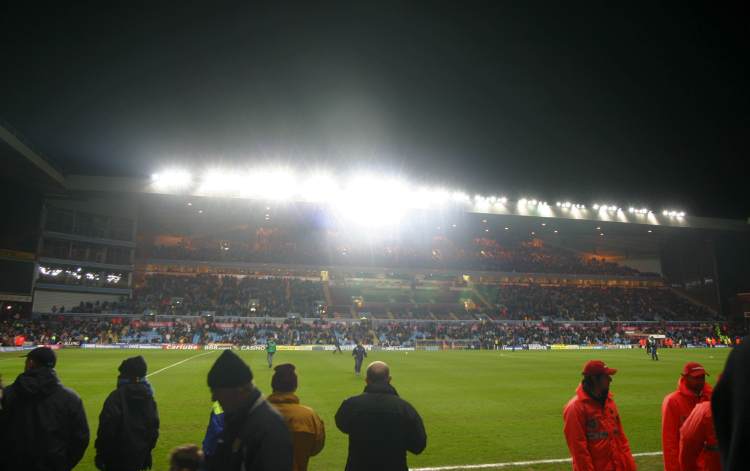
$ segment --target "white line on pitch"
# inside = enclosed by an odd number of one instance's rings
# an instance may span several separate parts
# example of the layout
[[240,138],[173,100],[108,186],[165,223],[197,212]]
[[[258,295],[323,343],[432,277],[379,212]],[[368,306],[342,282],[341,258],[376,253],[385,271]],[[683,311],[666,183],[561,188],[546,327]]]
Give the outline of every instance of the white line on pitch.
[[[500,463],[465,465],[458,465],[435,467],[410,468],[410,471],[455,471],[481,469],[493,469],[518,466],[525,466],[541,464],[550,464],[571,462],[571,458],[563,458],[561,459],[549,459],[529,461],[524,461]],[[634,457],[647,456],[652,456],[661,455],[663,452],[646,452],[633,454]]]
[[211,351],[203,353],[195,355],[194,355],[188,358],[167,366],[163,368],[149,374],[145,377],[149,377],[176,366],[198,357],[207,355],[213,353],[214,353],[214,351]]

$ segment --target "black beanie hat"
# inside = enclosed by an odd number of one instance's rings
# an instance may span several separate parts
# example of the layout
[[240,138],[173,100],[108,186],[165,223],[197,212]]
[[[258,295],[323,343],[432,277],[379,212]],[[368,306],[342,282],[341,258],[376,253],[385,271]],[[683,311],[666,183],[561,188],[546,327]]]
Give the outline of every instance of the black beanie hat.
[[144,358],[140,355],[135,357],[131,357],[124,360],[119,367],[118,370],[121,376],[126,377],[145,377],[147,370],[147,365]]
[[297,388],[297,376],[295,372],[295,365],[286,363],[279,365],[274,368],[275,372],[272,378],[271,384],[273,391],[284,392],[294,392]]
[[208,374],[207,380],[209,388],[229,388],[238,387],[250,383],[253,378],[251,370],[247,364],[238,356],[230,350],[224,350],[212,367]]

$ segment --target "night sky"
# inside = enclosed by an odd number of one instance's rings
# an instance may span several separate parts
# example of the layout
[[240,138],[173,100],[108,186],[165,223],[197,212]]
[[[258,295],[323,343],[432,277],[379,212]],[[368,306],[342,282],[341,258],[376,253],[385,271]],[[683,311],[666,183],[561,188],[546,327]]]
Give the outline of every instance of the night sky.
[[447,184],[468,191],[590,203],[601,200],[648,206],[656,210],[671,206],[697,215],[746,219],[750,214],[746,171],[740,171],[750,148],[749,42],[745,13],[720,4],[659,6],[654,2],[615,7],[603,2],[459,2],[389,3],[380,1],[324,8],[311,2],[270,6],[215,2],[127,5],[105,11],[100,4],[32,8],[0,7],[3,71],[0,75],[0,115],[68,173],[145,176],[172,164],[186,165],[280,163],[305,170],[322,166],[340,174],[359,169],[377,169],[419,181]]

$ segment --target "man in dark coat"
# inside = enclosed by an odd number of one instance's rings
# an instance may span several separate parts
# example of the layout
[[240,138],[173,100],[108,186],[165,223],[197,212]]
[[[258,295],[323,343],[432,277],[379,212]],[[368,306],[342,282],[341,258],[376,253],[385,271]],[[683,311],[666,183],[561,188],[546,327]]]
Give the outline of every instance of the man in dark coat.
[[97,438],[95,442],[96,452],[95,463],[98,469],[105,471],[139,471],[151,468],[152,461],[151,452],[155,446],[159,435],[159,417],[151,386],[146,379],[147,365],[142,355],[123,360],[120,366],[117,387],[106,399],[99,417]]
[[714,390],[711,401],[715,429],[719,444],[722,467],[725,471],[733,471],[746,470],[750,461],[750,407],[750,337],[745,337],[740,345],[735,347],[729,356],[723,373]]
[[349,435],[349,444],[346,471],[408,471],[406,450],[419,455],[426,447],[426,434],[421,417],[410,403],[400,398],[392,385],[388,365],[377,360],[368,366],[366,376],[367,385],[363,394],[346,399],[341,405],[335,416],[336,425],[344,433]]
[[355,359],[355,374],[359,375],[361,371],[361,368],[364,358],[367,357],[367,353],[365,349],[362,345],[360,341],[358,341],[355,347],[352,351],[352,355]]
[[229,350],[225,350],[214,364],[208,374],[208,384],[212,393],[212,400],[219,402],[224,412],[224,429],[218,440],[215,453],[207,458],[208,470],[213,471],[292,471],[293,451],[290,433],[282,417],[262,396],[260,391],[252,384],[253,375],[249,367],[235,354]]
[[74,391],[63,386],[55,373],[56,359],[54,351],[46,347],[37,347],[26,356],[25,371],[18,376],[15,382],[4,390],[0,412],[0,441],[2,448],[0,467],[11,470],[66,471],[73,469],[82,458],[89,442],[89,428],[81,399]]

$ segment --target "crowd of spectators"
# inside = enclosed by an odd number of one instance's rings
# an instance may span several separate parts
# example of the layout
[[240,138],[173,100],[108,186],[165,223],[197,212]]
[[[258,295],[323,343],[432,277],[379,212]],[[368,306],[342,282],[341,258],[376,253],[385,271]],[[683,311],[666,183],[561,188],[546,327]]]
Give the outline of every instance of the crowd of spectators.
[[[241,346],[263,344],[269,337],[284,345],[354,345],[357,341],[384,346],[414,346],[418,341],[447,342],[461,341],[461,347],[493,349],[510,345],[538,344],[543,345],[561,344],[582,345],[613,344],[636,344],[644,335],[661,334],[673,340],[675,344],[703,344],[706,338],[729,334],[725,325],[718,329],[715,324],[660,323],[640,325],[629,325],[625,323],[574,323],[524,322],[508,323],[488,321],[464,322],[334,322],[323,320],[304,322],[299,319],[259,322],[240,321],[228,322],[220,319],[200,318],[173,318],[154,320],[120,317],[85,317],[49,315],[38,319],[7,319],[0,321],[0,342],[4,345],[15,345],[21,335],[25,341],[33,344],[132,343],[166,343],[189,344],[227,343]],[[733,331],[730,337],[741,334]]]
[[520,240],[500,242],[494,239],[480,238],[457,240],[438,238],[430,244],[383,242],[354,245],[350,242],[315,242],[314,238],[308,241],[285,244],[257,244],[253,245],[218,241],[204,241],[195,245],[152,246],[143,248],[139,255],[143,258],[173,260],[224,261],[255,263],[282,263],[310,265],[367,266],[404,268],[420,268],[478,270],[525,273],[587,274],[618,276],[640,276],[638,270],[599,258],[581,255],[572,251],[544,244],[541,240]]
[[544,286],[531,284],[529,285],[504,285],[496,288],[494,300],[499,318],[512,319],[540,319],[545,318],[575,320],[611,320],[615,321],[638,320],[704,320],[715,319],[716,315],[704,307],[688,300],[669,289],[659,288],[585,287]]
[[315,307],[324,297],[320,283],[303,280],[267,277],[242,277],[207,275],[185,276],[153,275],[146,277],[144,283],[135,289],[132,304],[133,310],[138,313],[149,312],[154,314],[185,315],[209,314],[219,316],[264,317],[283,317],[292,312],[311,318],[316,312]]
[[[381,319],[462,320],[488,319],[493,320],[540,320],[544,319],[582,321],[696,321],[717,320],[716,314],[667,288],[579,287],[529,284],[473,285],[476,294],[466,287],[451,291],[443,285],[441,289],[425,290],[425,284],[406,284],[387,292],[389,297],[371,298],[369,293],[377,290],[364,291],[353,288],[331,288],[333,299],[327,317],[351,317],[350,309],[354,304],[355,294],[361,295],[365,305],[357,308],[356,313]],[[146,314],[180,316],[191,315],[196,316],[278,318],[288,317],[325,318],[326,297],[321,282],[302,279],[266,277],[241,277],[203,274],[194,276],[166,275],[149,275],[136,287],[132,298],[124,297],[118,302],[82,302],[78,305],[53,307],[52,312],[130,314]],[[419,294],[424,292],[434,293],[429,296]],[[467,308],[466,299],[472,300]]]

